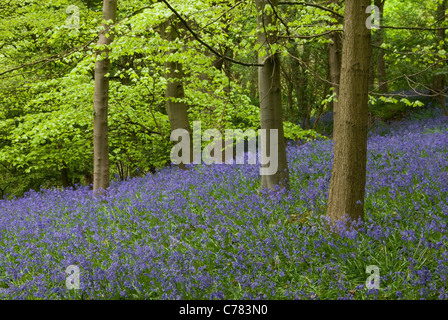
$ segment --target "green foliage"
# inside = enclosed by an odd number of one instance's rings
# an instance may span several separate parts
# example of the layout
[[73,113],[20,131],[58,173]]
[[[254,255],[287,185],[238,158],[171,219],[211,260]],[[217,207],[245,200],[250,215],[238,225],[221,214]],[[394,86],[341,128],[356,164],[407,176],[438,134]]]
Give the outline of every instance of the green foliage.
[[304,142],[308,142],[314,140],[318,138],[324,139],[328,139],[325,136],[321,135],[314,130],[310,129],[306,130],[302,129],[300,126],[284,120],[283,124],[284,134],[285,138],[291,140]]
[[379,118],[384,121],[393,120],[397,120],[401,119],[405,116],[412,112],[414,108],[420,107],[424,105],[420,100],[412,100],[405,98],[398,99],[390,97],[385,97],[381,96],[377,101],[370,99],[371,103],[369,105],[369,112],[373,115]]
[[[92,156],[93,80],[98,34],[101,30],[102,0],[12,0],[0,3],[0,164],[0,171],[8,182],[8,170],[20,175],[29,173],[35,183],[45,183],[46,179],[56,186],[58,173],[64,167],[69,168],[70,181],[79,181],[92,172]],[[118,174],[123,180],[126,176],[144,174],[169,163],[170,129],[165,108],[165,61],[180,61],[185,73],[184,83],[185,101],[189,107],[190,121],[201,121],[203,130],[215,128],[222,132],[226,129],[259,129],[258,68],[243,66],[224,61],[219,69],[214,68],[218,59],[185,29],[178,30],[178,40],[169,43],[160,37],[159,25],[174,14],[162,2],[118,1],[118,23],[110,30],[116,34],[111,50],[109,134],[112,175]],[[293,140],[308,141],[321,136],[305,127],[307,119],[330,110],[335,97],[330,84],[322,81],[329,76],[328,57],[329,38],[294,38],[289,35],[311,36],[342,28],[342,24],[330,12],[306,5],[293,6],[281,5],[276,9],[280,19],[268,29],[282,36],[270,46],[270,53],[279,52],[281,56],[282,94],[285,138]],[[254,3],[234,0],[220,3],[210,0],[185,2],[177,0],[169,2],[188,22],[198,37],[224,55],[245,63],[257,63],[257,23]],[[412,31],[400,29],[385,29],[382,47],[385,51],[388,78],[396,79],[389,84],[389,90],[400,90],[411,85],[424,90],[418,83],[430,85],[435,75],[448,73],[448,67],[443,64],[427,67],[446,56],[447,49],[444,42],[438,40],[436,32],[418,31],[418,37]],[[435,25],[438,0],[427,1],[423,4],[417,1],[386,0],[383,24],[420,26]],[[381,99],[370,106],[370,112],[384,120],[400,118],[421,103],[410,99]],[[66,7],[76,5],[80,10],[80,29],[68,29]],[[315,130],[328,134],[332,126],[318,123]],[[326,4],[333,10],[343,15],[344,5]],[[264,10],[271,12],[269,4]],[[429,100],[419,99],[424,104]]]
[[[99,32],[101,20],[101,6],[91,1],[83,2],[51,1],[42,7],[37,0],[30,6],[19,10],[14,17],[2,17],[7,31],[0,33],[0,41],[15,41],[14,45],[6,46],[7,55],[0,55],[0,59],[4,62],[0,72],[13,68],[19,63],[31,63],[52,54],[64,55],[28,73],[23,83],[17,81],[22,69],[12,72],[0,90],[0,100],[2,104],[0,122],[0,162],[5,164],[9,169],[31,174],[41,183],[47,177],[42,172],[62,170],[66,166],[77,181],[92,172],[93,108],[93,79],[96,45],[95,35]],[[122,179],[129,175],[140,175],[169,164],[170,129],[165,107],[166,102],[164,93],[166,85],[164,61],[181,61],[186,75],[184,79],[185,101],[190,107],[190,121],[201,121],[203,130],[214,128],[222,130],[226,128],[257,129],[259,125],[259,110],[250,101],[244,89],[236,82],[231,80],[221,71],[211,67],[213,59],[203,47],[188,37],[184,31],[178,41],[169,43],[160,37],[157,26],[172,14],[162,3],[155,3],[151,8],[138,11],[142,3],[135,1],[127,1],[119,6],[119,22],[112,32],[117,33],[110,54],[111,63],[109,105],[109,139],[110,161],[113,166],[112,176],[118,173]],[[74,4],[80,6],[81,24],[78,30],[67,29],[65,25],[65,7]],[[184,16],[195,14],[211,4],[194,2],[182,7],[179,11]],[[204,34],[204,38],[214,46],[224,43],[229,44],[227,37],[214,37]],[[225,7],[215,7],[204,16],[198,15],[198,24],[207,21]],[[67,50],[75,47],[82,48],[67,54]],[[17,91],[20,85],[25,85],[26,91]],[[220,24],[209,27],[215,30],[222,28]],[[167,52],[174,47],[179,50],[173,54]],[[19,33],[24,40],[17,45]],[[17,6],[19,2],[11,2],[11,7]]]

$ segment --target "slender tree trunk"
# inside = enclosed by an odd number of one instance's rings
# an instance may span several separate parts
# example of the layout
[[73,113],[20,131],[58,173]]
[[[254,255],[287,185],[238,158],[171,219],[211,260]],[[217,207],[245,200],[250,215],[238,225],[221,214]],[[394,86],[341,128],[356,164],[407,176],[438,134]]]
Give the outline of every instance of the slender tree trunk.
[[346,214],[352,220],[364,219],[364,205],[366,171],[368,104],[369,68],[371,53],[370,41],[371,35],[365,24],[366,18],[366,8],[371,4],[370,0],[346,0],[344,26],[340,92],[338,108],[334,113],[334,159],[330,184],[327,212],[326,213],[333,223],[342,219]]
[[[288,69],[286,66],[282,66],[283,71],[281,74],[284,80],[284,84],[287,92],[286,97],[287,116],[284,116],[286,120],[291,122],[296,123],[294,103],[294,87],[295,87],[294,83],[293,72],[295,71],[294,64],[294,59],[288,59]],[[291,54],[295,54],[293,50],[288,50]]]
[[[307,78],[305,75],[305,67],[296,59],[290,58],[290,70],[289,74],[284,73],[287,80],[287,101],[290,117],[290,121],[299,124],[304,128],[308,125],[309,127],[309,108],[307,102],[306,87],[307,89]],[[310,53],[307,45],[305,43],[301,54],[296,46],[288,49],[289,52],[292,56],[299,57],[300,54],[300,60],[304,62],[308,66]],[[297,106],[294,106],[294,97],[296,98]]]
[[61,170],[61,179],[63,188],[65,188],[69,187],[70,184],[69,181],[68,169],[66,164],[64,161],[63,165],[64,165],[62,169]]
[[[188,117],[188,105],[184,102],[178,100],[185,98],[183,81],[184,75],[182,64],[182,62],[168,60],[165,62],[167,85],[165,96],[167,100],[166,105],[167,112],[170,124],[170,129],[173,131],[177,129],[183,129],[188,131],[190,135],[190,163],[193,163],[193,154],[192,131]],[[171,17],[161,25],[161,34],[163,38],[173,43],[178,37],[178,30],[183,27],[181,21],[174,21]],[[186,168],[184,164],[180,163],[178,166],[182,169]],[[175,53],[177,49],[172,49],[170,53]]]
[[[330,34],[330,39],[331,41],[329,47],[329,62],[331,82],[334,84],[334,88],[336,95],[336,100],[338,99],[339,93],[339,89],[341,66],[341,51],[342,47],[341,40],[341,36],[339,32],[334,32]],[[340,0],[329,0],[329,3],[340,5]],[[333,101],[333,110],[337,108],[337,101]],[[335,16],[333,15],[333,18],[340,20]],[[336,24],[335,22],[331,24]]]
[[[265,65],[258,68],[258,79],[260,106],[261,128],[266,130],[266,154],[271,157],[271,166],[272,164],[272,157],[276,157],[278,165],[277,172],[271,175],[262,175],[261,180],[261,189],[267,188],[272,189],[277,186],[289,188],[289,174],[286,153],[286,146],[283,129],[282,106],[280,68],[280,57],[279,53],[272,53],[269,45],[275,43],[277,36],[277,32],[269,29],[276,24],[275,16],[270,9],[266,12],[265,7],[271,4],[277,9],[278,0],[256,0],[258,29],[257,38],[258,43],[263,46],[264,52],[259,54],[258,63]],[[278,154],[271,154],[270,142],[271,140],[271,130],[277,130],[278,136]],[[269,165],[262,165],[263,169],[269,167]]]
[[[294,60],[295,70],[299,71],[293,72],[293,76],[295,80],[296,86],[296,94],[300,113],[302,122],[302,126],[305,130],[310,128],[310,118],[311,108],[309,104],[310,99],[307,94],[308,79],[305,73],[306,69],[306,65],[301,65],[299,61]],[[308,45],[304,44],[302,56],[302,60],[304,64],[309,65],[310,61],[310,49]]]
[[[340,71],[341,66],[340,61],[340,49],[341,51],[340,37],[339,33],[333,32],[330,36],[332,43],[330,43],[329,54],[329,61],[331,81],[334,85],[334,90],[336,94],[336,99],[338,99],[339,95]],[[333,109],[337,109],[337,101],[333,101]]]
[[289,112],[289,121],[295,123],[296,121],[294,114],[294,110],[293,91],[294,87],[292,82],[290,81],[288,81],[287,86],[287,104]]
[[376,64],[373,53],[371,56],[370,62],[369,73],[369,91],[374,89],[375,85],[375,70]]
[[[110,71],[109,49],[108,47],[113,40],[113,33],[109,32],[102,32],[99,38],[98,45],[106,45],[105,51],[99,51],[97,55],[101,56],[101,60],[98,60],[95,65],[94,103],[94,175],[93,190],[106,189],[109,187],[109,157],[108,134],[108,111],[109,89],[109,78],[105,76]],[[112,20],[115,24],[117,13],[117,0],[103,0],[103,20]],[[102,25],[106,28],[109,27],[105,24]]]
[[[61,177],[61,181],[63,188],[67,188],[70,185],[68,173],[68,168],[66,163],[63,159],[62,161],[62,168],[60,171]],[[60,150],[63,148],[62,145],[58,145],[58,149]]]
[[[385,56],[384,49],[378,48],[377,61],[377,72],[379,88],[380,92],[384,93],[388,92],[387,76],[386,71],[386,64],[384,56]],[[385,0],[375,0],[375,5],[379,8],[380,22],[382,24]],[[380,28],[377,32],[377,45],[380,47],[384,41],[384,37],[385,29],[381,28],[380,24]]]
[[93,184],[93,174],[90,172],[86,172],[84,175],[84,182],[86,186],[89,186]]
[[[320,119],[324,113],[325,111],[325,105],[321,103],[317,109],[317,112],[315,116],[315,118],[312,129],[315,130],[316,130],[318,124]],[[322,96],[321,101],[323,101],[327,96],[329,92],[330,87],[328,83],[324,83],[322,92]],[[329,71],[328,69],[326,78],[328,79],[330,75],[330,69]],[[337,101],[333,101],[333,105],[335,102]],[[334,109],[334,104],[333,107]]]
[[[448,116],[448,113],[445,104],[444,90],[446,82],[445,78],[445,74],[438,74],[434,76],[433,83],[433,89],[437,95],[437,99],[443,110],[445,116]],[[445,19],[445,14],[447,1],[445,0],[438,4],[437,11],[437,17],[438,25],[442,25],[442,24]],[[438,37],[437,41],[445,41],[445,30],[440,28],[437,32]],[[444,50],[447,47],[444,45]]]
[[[211,64],[213,68],[219,71],[223,71],[228,78],[230,75],[230,67],[225,61],[225,59],[217,57],[214,53],[208,51],[208,55],[213,59]],[[223,134],[221,142],[223,148],[220,153],[215,155],[215,149],[210,156],[219,160],[223,165],[225,162],[225,150],[226,142],[225,137]],[[204,73],[199,76],[199,80],[204,80],[208,82],[212,82],[213,80],[208,74]],[[214,91],[211,87],[205,89],[204,92],[207,92],[211,97],[216,98]],[[216,106],[210,106],[209,110],[210,114],[210,117],[212,117],[216,109]],[[222,131],[226,128],[219,124],[214,128]],[[226,48],[225,49],[224,55],[231,56],[229,53],[230,49]],[[224,89],[225,92],[230,93],[230,87],[228,84]],[[229,143],[228,147],[233,147],[233,143]]]

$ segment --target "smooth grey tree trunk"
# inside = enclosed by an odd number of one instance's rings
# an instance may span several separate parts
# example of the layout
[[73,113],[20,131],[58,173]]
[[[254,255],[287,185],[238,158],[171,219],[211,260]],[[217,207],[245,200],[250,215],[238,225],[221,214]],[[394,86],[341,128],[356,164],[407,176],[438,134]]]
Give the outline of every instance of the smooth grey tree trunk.
[[[273,189],[277,186],[282,187],[289,188],[289,174],[286,153],[286,146],[283,129],[280,65],[280,56],[278,52],[274,53],[270,50],[270,45],[275,43],[277,39],[277,32],[268,29],[276,24],[275,16],[272,10],[266,11],[264,8],[272,4],[276,10],[277,8],[278,0],[256,0],[258,29],[257,36],[257,41],[262,47],[257,61],[264,66],[258,68],[258,79],[260,106],[261,130],[266,129],[266,154],[269,156],[277,156],[278,164],[278,169],[276,173],[272,175],[262,175],[261,180],[261,189]],[[270,155],[270,129],[278,130],[278,155]],[[267,167],[270,165],[261,165]]]
[[[94,140],[94,173],[93,190],[106,189],[109,187],[109,157],[108,134],[108,111],[109,89],[109,78],[104,75],[109,73],[110,68],[109,51],[108,47],[114,38],[113,33],[109,32],[102,32],[99,38],[98,45],[106,45],[105,51],[98,51],[97,54],[103,57],[95,63],[94,103],[94,126],[93,130]],[[103,21],[112,20],[115,24],[117,13],[117,0],[103,0]],[[108,28],[107,24],[102,23],[104,27]]]
[[342,220],[346,214],[352,221],[364,218],[364,202],[366,178],[368,105],[369,69],[371,53],[371,32],[365,25],[366,17],[366,8],[371,4],[371,0],[346,0],[345,11],[340,88],[338,109],[334,112],[334,159],[330,184],[328,204],[326,213],[333,223]]
[[[184,75],[182,63],[178,61],[171,61],[169,60],[165,62],[167,85],[165,96],[167,100],[166,105],[167,112],[170,124],[170,129],[173,131],[177,129],[184,129],[188,131],[190,135],[190,163],[193,163],[193,154],[192,131],[188,117],[188,105],[184,102],[179,100],[185,98],[183,81]],[[182,27],[182,23],[171,18],[161,24],[161,37],[171,42],[175,41],[179,36],[178,32]],[[182,169],[186,168],[184,164],[180,163],[178,166]],[[171,49],[170,52],[175,53],[177,49]]]

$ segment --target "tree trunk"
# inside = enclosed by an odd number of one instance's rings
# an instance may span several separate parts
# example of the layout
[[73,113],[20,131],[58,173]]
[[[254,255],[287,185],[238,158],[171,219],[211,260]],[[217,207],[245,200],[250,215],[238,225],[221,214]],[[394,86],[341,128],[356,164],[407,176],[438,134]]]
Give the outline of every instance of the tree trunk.
[[93,174],[90,172],[86,172],[84,175],[84,184],[87,186],[89,186],[93,184]]
[[[329,47],[329,62],[331,82],[334,84],[334,91],[336,94],[336,99],[338,99],[339,93],[339,89],[341,66],[341,37],[339,32],[332,32],[330,35],[330,39],[331,41]],[[329,0],[329,3],[340,5],[340,0]],[[337,101],[333,101],[333,110],[337,108]],[[340,20],[335,16],[333,15],[333,18]],[[334,25],[335,23],[331,23]]]
[[[324,104],[320,104],[315,115],[315,118],[312,129],[315,130],[316,130],[320,119],[324,113],[325,111],[325,106]],[[322,96],[321,101],[325,100],[326,96],[327,97],[330,87],[328,83],[324,83],[323,85]],[[328,79],[330,75],[330,70],[328,69],[326,78]],[[333,110],[335,105],[334,103],[337,101],[333,101]],[[337,107],[337,102],[336,105]]]
[[374,89],[375,87],[375,68],[376,64],[375,61],[374,56],[372,53],[370,61],[369,74],[369,91]]
[[[306,92],[307,86],[307,78],[305,74],[306,67],[297,59],[291,58],[290,61],[290,67],[288,75],[285,71],[285,75],[287,86],[287,104],[289,112],[290,121],[294,123],[299,124],[304,128],[308,125],[309,127],[309,111]],[[310,51],[309,53],[308,45],[304,44],[302,53],[300,53],[296,45],[291,48],[288,48],[288,52],[293,56],[298,58],[300,54],[300,59],[304,64],[308,65],[309,63]],[[296,103],[294,100],[295,97]]]
[[305,63],[302,66],[298,60],[293,60],[297,71],[292,73],[295,80],[296,86],[296,93],[299,110],[302,122],[302,128],[306,129],[310,129],[310,120],[311,108],[309,104],[310,98],[307,93],[308,82],[308,78],[305,73],[307,67],[305,65],[310,65],[310,48],[308,44],[303,45],[302,61]]
[[61,179],[63,188],[68,188],[70,184],[69,181],[68,170],[67,166],[65,162],[63,162],[63,168],[61,170]]
[[[261,129],[266,130],[265,143],[262,143],[266,151],[258,150],[271,157],[271,164],[262,164],[262,168],[268,168],[272,163],[273,156],[277,162],[277,170],[273,175],[262,174],[261,181],[261,189],[273,189],[277,186],[289,188],[289,175],[286,154],[286,146],[283,129],[282,106],[280,68],[280,57],[279,53],[271,53],[269,45],[275,43],[277,39],[277,32],[271,30],[268,35],[265,30],[269,30],[271,26],[275,26],[275,16],[271,10],[265,12],[265,7],[271,4],[276,10],[278,0],[256,0],[258,29],[257,36],[257,42],[265,49],[260,51],[258,62],[264,66],[258,68],[258,79],[260,106]],[[278,138],[274,143],[277,142],[277,154],[271,154],[271,130],[277,130]]]
[[[378,48],[377,61],[377,71],[379,90],[382,94],[388,92],[387,76],[386,71],[386,67],[384,49]],[[375,4],[379,9],[380,20],[380,25],[381,23],[382,23],[385,0],[375,0]],[[377,32],[377,45],[380,47],[384,41],[384,37],[385,29],[381,28],[381,25],[380,28]]]
[[[106,189],[109,187],[109,157],[108,134],[108,111],[109,89],[109,78],[105,76],[110,71],[110,61],[108,55],[109,51],[108,47],[113,40],[113,35],[110,31],[101,33],[99,38],[98,45],[106,45],[105,51],[98,51],[97,54],[101,56],[101,60],[96,61],[95,68],[94,101],[94,164],[94,175],[93,190]],[[117,13],[117,0],[103,0],[103,20],[112,20],[115,24]],[[109,27],[103,23],[104,28]]]
[[342,219],[346,214],[353,221],[364,220],[364,205],[366,171],[368,104],[369,68],[371,53],[370,41],[371,37],[370,30],[366,28],[366,9],[370,4],[370,0],[346,0],[344,26],[342,59],[339,104],[334,113],[334,159],[330,184],[328,204],[326,213],[333,223]]
[[[437,99],[443,110],[445,116],[448,116],[448,114],[445,105],[444,89],[446,81],[445,80],[445,74],[438,74],[434,76],[433,83],[433,89],[437,95]],[[446,0],[445,0],[438,4],[437,11],[437,17],[438,25],[442,25],[443,21],[445,20]],[[437,32],[438,37],[437,38],[437,42],[445,41],[445,30],[440,28]],[[446,51],[446,47],[444,44],[444,48]]]
[[[215,69],[219,71],[223,71],[228,78],[230,75],[230,64],[226,63],[225,59],[217,57],[217,56],[209,50],[208,54],[212,59],[211,66]],[[215,155],[215,149],[212,151],[211,156],[219,161],[218,163],[225,164],[225,152],[226,140],[223,134],[221,142],[223,148],[220,153]],[[199,80],[204,80],[208,82],[212,82],[214,80],[207,74],[206,73],[199,75]],[[203,91],[206,92],[214,99],[217,98],[211,86]],[[208,108],[210,117],[212,117],[216,109],[215,105]],[[221,130],[222,133],[225,128],[222,125],[215,123],[214,129]],[[223,55],[233,56],[229,53],[231,49],[225,48]],[[225,92],[230,93],[230,84],[223,88]],[[233,140],[227,144],[227,147],[233,147]]]
[[[188,117],[188,106],[186,103],[178,100],[184,98],[184,89],[183,82],[184,74],[181,62],[168,60],[165,63],[167,84],[166,93],[165,91],[167,113],[169,118],[170,128],[173,131],[177,129],[183,129],[188,131],[190,135],[190,163],[193,163],[193,152],[192,131]],[[161,24],[161,36],[165,39],[171,42],[175,41],[178,37],[178,30],[182,27],[182,23],[179,21],[174,22],[172,18],[171,18]],[[182,169],[186,168],[184,162],[177,165]],[[170,52],[175,53],[178,49],[171,49]]]
[[289,121],[295,123],[296,121],[294,114],[294,106],[293,93],[294,87],[292,81],[288,81],[287,84],[287,105],[289,112]]
[[[61,181],[63,188],[67,188],[70,185],[68,173],[68,168],[66,163],[63,159],[62,161],[62,168],[60,171],[61,177]],[[58,145],[58,149],[60,150],[62,149],[62,145]]]

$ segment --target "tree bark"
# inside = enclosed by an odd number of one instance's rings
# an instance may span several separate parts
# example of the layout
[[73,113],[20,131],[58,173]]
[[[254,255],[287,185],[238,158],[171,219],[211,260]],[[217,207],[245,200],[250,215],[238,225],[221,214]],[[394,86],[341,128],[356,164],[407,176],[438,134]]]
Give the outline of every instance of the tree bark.
[[333,223],[342,220],[346,214],[353,221],[364,220],[364,205],[366,171],[368,104],[369,68],[371,53],[370,41],[371,37],[370,30],[366,28],[366,9],[370,4],[370,0],[346,0],[344,26],[340,89],[339,104],[334,113],[334,158],[328,200],[327,215]]
[[[310,129],[310,117],[311,111],[310,102],[311,100],[307,93],[308,82],[308,78],[305,73],[306,69],[305,65],[301,65],[299,61],[295,60],[294,59],[294,63],[298,72],[293,72],[293,77],[295,78],[296,88],[296,93],[300,115],[301,115],[302,124],[302,128],[306,129]],[[303,52],[301,58],[304,64],[309,65],[310,63],[310,48],[308,44],[303,44]]]
[[[320,104],[317,109],[317,113],[315,114],[315,118],[312,129],[315,130],[316,130],[320,119],[324,113],[325,111],[325,106],[324,104]],[[324,83],[323,85],[322,96],[321,101],[325,100],[328,94],[330,87],[328,83]],[[330,76],[330,69],[328,69],[326,78],[328,79]],[[337,101],[333,101],[333,107],[333,109],[335,105],[334,104]]]
[[93,174],[91,172],[88,172],[84,173],[84,184],[87,186],[91,186],[93,183]]
[[[63,159],[62,162],[62,169],[60,169],[61,178],[61,182],[64,189],[65,188],[69,187],[70,183],[69,181],[68,168],[67,164]],[[58,147],[59,151],[60,150],[62,149],[62,145],[59,144]]]
[[[110,71],[109,49],[108,47],[113,40],[113,33],[109,31],[101,33],[97,45],[105,45],[105,51],[98,51],[97,55],[101,55],[101,59],[95,62],[95,68],[94,101],[94,126],[93,130],[94,138],[94,173],[93,190],[106,189],[109,187],[109,157],[108,134],[108,111],[109,89],[109,78],[105,76]],[[103,20],[112,20],[115,24],[117,13],[117,0],[103,0]],[[107,24],[103,23],[104,28],[108,28]]]
[[[192,131],[188,117],[188,105],[184,102],[179,100],[185,98],[183,82],[184,74],[181,62],[168,60],[165,62],[167,85],[165,96],[167,100],[166,105],[167,112],[170,124],[170,129],[173,131],[177,129],[183,129],[188,131],[190,135],[190,163],[193,163],[193,152]],[[179,21],[174,21],[172,17],[161,25],[161,36],[165,39],[171,42],[175,41],[178,37],[178,30],[182,27],[182,23]],[[182,169],[184,169],[186,164],[180,163],[178,166]],[[175,53],[178,49],[171,49],[170,52]]]
[[[377,59],[377,71],[379,90],[382,94],[388,92],[387,76],[386,71],[386,64],[384,56],[385,56],[384,49],[378,48]],[[380,24],[382,23],[383,19],[383,12],[384,8],[385,0],[375,0],[375,4],[379,9],[380,20]],[[384,41],[384,37],[385,29],[381,28],[381,24],[380,28],[377,32],[377,45],[380,47]]]
[[[447,110],[445,106],[444,88],[446,82],[445,78],[445,74],[436,74],[433,79],[433,89],[437,95],[437,99],[443,110],[445,116],[448,116]],[[442,25],[442,24],[445,19],[445,14],[447,1],[445,0],[438,4],[437,11],[437,17],[438,25]],[[437,38],[437,42],[445,41],[445,30],[440,28],[437,32],[438,37]],[[446,51],[446,47],[444,44],[444,48]]]
[[[217,57],[212,51],[208,51],[208,55],[211,57],[212,61],[211,66],[215,69],[224,73],[228,77],[230,82],[230,68],[231,64],[227,61],[227,63],[225,59]],[[223,134],[221,142],[223,148],[220,153],[215,155],[215,151],[212,151],[211,156],[216,159],[218,159],[219,163],[225,164],[225,152],[226,140]],[[204,73],[199,76],[199,80],[204,80],[208,82],[212,82],[213,80],[208,74]],[[212,97],[216,100],[216,96],[211,86],[203,91],[206,92]],[[224,49],[223,55],[232,56],[230,48],[226,47],[222,49]],[[210,116],[212,116],[216,109],[215,105],[208,108]],[[230,84],[223,88],[225,92],[230,93]],[[227,144],[227,147],[233,147],[233,140]],[[223,130],[224,128],[221,126],[216,126],[215,124],[215,129]],[[223,32],[225,32],[228,34],[227,28],[224,28]]]
[[[309,129],[310,108],[308,107],[307,92],[308,80],[305,74],[306,68],[304,65],[309,65],[310,55],[309,45],[305,44],[303,46],[303,52],[300,52],[296,46],[288,48],[288,52],[295,57],[300,57],[300,61],[293,58],[290,59],[289,64],[290,68],[284,72],[287,85],[287,104],[289,112],[289,121],[301,125],[302,128]],[[303,64],[299,62],[303,60]]]
[[[334,91],[336,94],[336,100],[338,99],[339,95],[339,89],[341,66],[341,37],[339,32],[332,32],[330,35],[330,39],[331,41],[329,45],[329,62],[331,82],[334,84]],[[329,0],[329,3],[340,5],[340,0]],[[338,101],[333,101],[333,110],[337,109],[337,102]],[[332,15],[334,18],[339,20],[339,17]],[[333,25],[336,23],[332,23]]]
[[296,121],[294,114],[294,104],[293,95],[294,87],[292,81],[288,81],[287,84],[287,105],[289,113],[289,121],[295,123]]
[[[274,13],[266,12],[265,7],[271,5],[277,10],[278,0],[256,0],[258,29],[257,36],[258,43],[262,46],[263,50],[261,50],[257,61],[264,66],[258,68],[258,81],[260,105],[261,130],[266,129],[266,155],[276,158],[278,165],[277,172],[271,175],[262,175],[261,180],[261,189],[273,189],[277,186],[282,187],[289,188],[289,174],[286,155],[286,144],[283,129],[281,86],[280,69],[280,56],[278,52],[272,53],[269,46],[277,41],[277,32],[270,30],[270,27],[275,26],[276,22]],[[278,154],[271,155],[270,140],[271,142],[271,130],[277,130],[278,136],[277,144],[278,148]],[[269,165],[262,164],[262,168],[267,168]]]
[[68,188],[70,184],[69,181],[68,169],[66,164],[64,161],[63,166],[63,167],[60,172],[61,172],[61,179],[63,188]]

